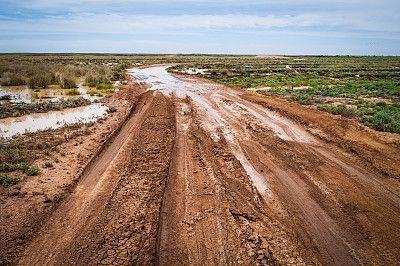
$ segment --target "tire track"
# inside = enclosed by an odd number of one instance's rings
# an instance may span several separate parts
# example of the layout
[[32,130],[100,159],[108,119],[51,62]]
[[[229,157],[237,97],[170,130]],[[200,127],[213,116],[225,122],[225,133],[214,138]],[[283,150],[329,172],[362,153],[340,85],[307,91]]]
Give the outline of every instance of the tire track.
[[[172,107],[158,109],[154,107],[164,100],[164,106],[168,103],[161,94],[146,93],[141,99],[136,112],[127,122],[106,150],[92,163],[74,192],[59,207],[44,226],[38,236],[28,247],[19,263],[21,265],[49,265],[81,263],[85,260],[79,259],[79,249],[88,250],[88,244],[95,239],[85,239],[85,234],[92,229],[107,207],[109,200],[115,196],[115,190],[121,186],[121,180],[126,178],[125,174],[130,171],[129,158],[131,158],[131,151],[137,143],[137,138],[143,138],[138,134],[145,134],[141,129],[154,115],[154,110],[162,110],[161,120],[173,121],[173,117],[163,115],[168,112],[173,116]],[[143,156],[140,160],[146,160]],[[96,264],[92,259],[91,263]],[[148,136],[158,136],[151,134]]]

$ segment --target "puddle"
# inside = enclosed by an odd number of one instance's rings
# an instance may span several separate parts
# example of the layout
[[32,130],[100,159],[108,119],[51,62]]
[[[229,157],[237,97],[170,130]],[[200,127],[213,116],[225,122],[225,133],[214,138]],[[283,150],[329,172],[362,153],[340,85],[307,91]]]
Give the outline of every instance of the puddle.
[[70,90],[66,89],[62,89],[57,86],[50,85],[48,89],[42,89],[36,92],[26,86],[20,86],[4,87],[0,86],[0,97],[7,95],[11,96],[10,103],[28,103],[37,102],[50,101],[54,102],[63,99],[67,99],[81,97],[88,100],[92,102],[99,100],[104,97],[96,96],[92,96],[88,93],[88,89],[84,86],[82,84],[78,84],[77,90],[81,94],[79,95],[70,96],[65,94]]
[[182,72],[190,75],[205,74],[208,70],[209,69],[195,68],[183,68]]
[[87,87],[83,86],[82,84],[78,84],[78,85],[77,89],[80,94],[79,97],[81,97],[92,102],[99,100],[103,98],[103,96],[91,96],[88,92],[88,91]]
[[33,91],[25,86],[20,86],[6,87],[0,86],[0,97],[7,95],[11,96],[11,98],[10,102],[15,103],[30,103],[32,102],[33,94],[32,96]]
[[[47,89],[43,89],[37,92],[35,92],[26,86],[0,87],[0,96],[9,95],[11,96],[10,102],[16,104],[49,101],[55,102],[64,99],[68,99],[81,97],[90,101],[92,105],[66,109],[62,111],[52,111],[45,113],[35,113],[19,117],[12,117],[0,119],[0,137],[8,138],[30,132],[30,133],[40,131],[59,128],[65,125],[69,125],[79,123],[86,123],[93,122],[107,113],[108,107],[95,102],[104,97],[95,96],[91,96],[83,85],[79,84],[77,89],[81,95],[70,96],[64,94],[70,90],[61,89],[55,86],[51,86]],[[5,102],[4,100],[0,102]]]
[[3,119],[0,119],[0,137],[9,138],[18,135],[51,129],[56,129],[66,125],[70,125],[78,123],[85,123],[94,122],[107,114],[108,107],[98,103],[90,104],[92,105],[68,109],[61,111],[52,111],[45,113],[36,113],[27,115],[20,117],[11,117]]
[[[132,69],[129,73],[136,79],[149,85],[151,90],[157,90],[167,95],[174,95],[182,99],[189,97],[192,101],[193,105],[196,109],[200,121],[200,125],[205,131],[209,132],[212,139],[217,142],[223,136],[226,141],[231,151],[239,161],[257,189],[264,195],[270,195],[270,191],[267,185],[262,179],[261,174],[250,164],[243,151],[240,144],[246,137],[240,125],[235,124],[234,120],[238,119],[231,112],[227,112],[226,106],[222,100],[226,98],[221,95],[221,91],[213,84],[204,83],[198,84],[179,79],[175,77],[166,71],[166,67],[152,67],[144,69]],[[225,94],[235,97],[239,100],[238,95],[232,92],[228,92]],[[181,108],[180,112],[185,113],[182,104],[177,107]],[[183,132],[187,129],[187,126],[185,123],[182,127]],[[219,99],[217,102],[209,99]]]

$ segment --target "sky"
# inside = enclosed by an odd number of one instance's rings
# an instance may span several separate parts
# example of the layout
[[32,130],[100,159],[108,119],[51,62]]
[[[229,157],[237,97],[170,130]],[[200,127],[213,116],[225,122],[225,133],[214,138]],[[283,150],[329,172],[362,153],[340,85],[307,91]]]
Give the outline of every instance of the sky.
[[144,53],[270,54],[303,55],[400,55],[400,0],[395,0],[273,0],[222,0],[218,1],[202,0],[111,0],[0,0],[0,52],[21,52]]

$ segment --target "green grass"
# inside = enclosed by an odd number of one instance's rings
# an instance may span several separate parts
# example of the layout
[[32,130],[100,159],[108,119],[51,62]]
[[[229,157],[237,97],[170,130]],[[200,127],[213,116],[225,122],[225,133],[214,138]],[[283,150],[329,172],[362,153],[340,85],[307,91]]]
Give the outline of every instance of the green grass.
[[112,91],[114,90],[113,85],[109,82],[101,82],[103,83],[99,83],[96,85],[96,89],[98,90],[107,91]]
[[335,105],[329,104],[320,104],[322,105],[318,105],[318,110],[322,110],[336,115],[340,115],[346,117],[354,117],[355,113],[355,109],[353,108],[348,108],[346,105],[342,104]]

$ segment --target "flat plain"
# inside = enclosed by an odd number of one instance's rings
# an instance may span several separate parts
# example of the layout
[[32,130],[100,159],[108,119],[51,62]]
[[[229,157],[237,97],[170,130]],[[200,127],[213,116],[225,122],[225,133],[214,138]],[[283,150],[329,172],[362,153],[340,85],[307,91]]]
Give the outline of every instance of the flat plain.
[[400,165],[400,57],[304,56],[150,55],[81,54],[1,54],[0,59],[0,247],[0,264],[39,265],[262,265],[292,264],[339,265],[397,265],[400,259]]

